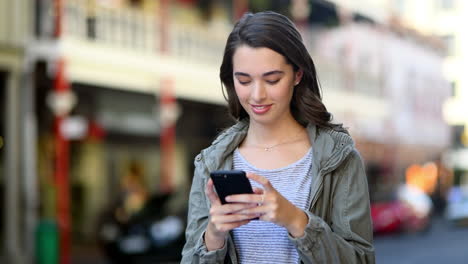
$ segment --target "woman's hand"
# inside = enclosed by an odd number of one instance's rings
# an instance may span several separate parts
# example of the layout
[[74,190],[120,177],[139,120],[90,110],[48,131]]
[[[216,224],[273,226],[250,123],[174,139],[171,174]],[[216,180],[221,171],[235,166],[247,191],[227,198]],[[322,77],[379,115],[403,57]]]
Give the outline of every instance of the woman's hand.
[[207,183],[205,191],[211,203],[210,218],[205,234],[205,244],[208,250],[209,251],[221,248],[224,246],[224,241],[226,236],[229,231],[235,228],[249,223],[251,219],[255,218],[259,215],[254,215],[246,213],[239,214],[240,211],[252,208],[257,206],[257,203],[235,203],[235,202],[222,205],[220,200],[214,190],[214,186],[211,178]]
[[228,196],[226,200],[230,202],[239,203],[245,203],[249,204],[256,203],[260,206],[244,209],[238,213],[249,215],[259,215],[261,220],[271,222],[286,228],[293,237],[299,237],[303,235],[306,226],[308,222],[308,217],[302,210],[298,208],[281,195],[271,184],[268,179],[262,176],[251,173],[247,173],[247,177],[262,185],[264,189],[263,193],[256,191],[256,193],[261,193],[261,195],[252,195],[244,194]]

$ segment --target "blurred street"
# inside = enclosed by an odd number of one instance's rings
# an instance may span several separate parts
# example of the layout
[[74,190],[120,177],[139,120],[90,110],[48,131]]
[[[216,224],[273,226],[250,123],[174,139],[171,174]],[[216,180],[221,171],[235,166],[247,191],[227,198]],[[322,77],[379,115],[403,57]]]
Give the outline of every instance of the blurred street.
[[373,229],[375,237],[377,263],[468,263],[468,228],[452,227],[445,218],[431,218],[432,213],[444,214],[452,221],[468,221],[468,74],[468,32],[464,26],[468,21],[468,1],[456,0],[215,0],[0,0],[0,264],[118,264],[179,263],[185,240],[189,193],[192,183],[195,159],[223,130],[237,121],[228,116],[225,92],[220,86],[219,71],[228,36],[233,26],[245,12],[274,11],[288,16],[297,26],[316,67],[324,104],[337,124],[342,123],[348,130],[364,162],[368,182]]
[[376,259],[378,264],[411,264],[422,263],[429,264],[434,263],[466,264],[468,257],[468,227],[457,227],[449,225],[444,219],[439,218],[435,218],[431,228],[427,233],[419,234],[396,234],[385,236],[376,236],[374,239],[376,251]]

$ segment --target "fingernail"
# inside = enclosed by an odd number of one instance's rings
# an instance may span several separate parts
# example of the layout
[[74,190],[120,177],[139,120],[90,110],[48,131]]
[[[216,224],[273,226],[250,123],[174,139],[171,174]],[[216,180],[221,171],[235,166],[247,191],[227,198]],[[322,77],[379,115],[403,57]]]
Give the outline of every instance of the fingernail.
[[229,196],[228,196],[224,199],[227,201],[231,201],[231,197]]

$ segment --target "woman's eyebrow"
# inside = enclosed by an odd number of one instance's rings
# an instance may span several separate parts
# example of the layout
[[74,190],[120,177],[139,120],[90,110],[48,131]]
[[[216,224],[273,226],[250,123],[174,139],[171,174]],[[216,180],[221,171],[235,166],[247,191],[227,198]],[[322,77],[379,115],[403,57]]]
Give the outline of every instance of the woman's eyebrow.
[[267,72],[261,75],[265,76],[264,77],[276,74],[284,74],[284,72],[279,70],[274,70],[272,71]]
[[[276,74],[284,74],[284,72],[279,70],[272,70],[274,71],[270,71],[262,74],[263,77],[264,75],[264,77]],[[240,72],[235,72],[234,75],[237,76],[241,76],[250,77],[250,75],[246,73]]]
[[241,76],[250,77],[250,75],[246,73],[240,72],[235,72],[234,75],[237,76]]

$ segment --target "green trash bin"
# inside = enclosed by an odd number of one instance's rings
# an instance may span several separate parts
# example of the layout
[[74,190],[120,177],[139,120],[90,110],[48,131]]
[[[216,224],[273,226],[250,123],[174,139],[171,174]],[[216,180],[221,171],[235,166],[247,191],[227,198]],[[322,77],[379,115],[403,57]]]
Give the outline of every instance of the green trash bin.
[[36,264],[58,264],[58,255],[59,251],[58,238],[58,228],[56,222],[52,220],[41,220],[38,225],[36,235]]

